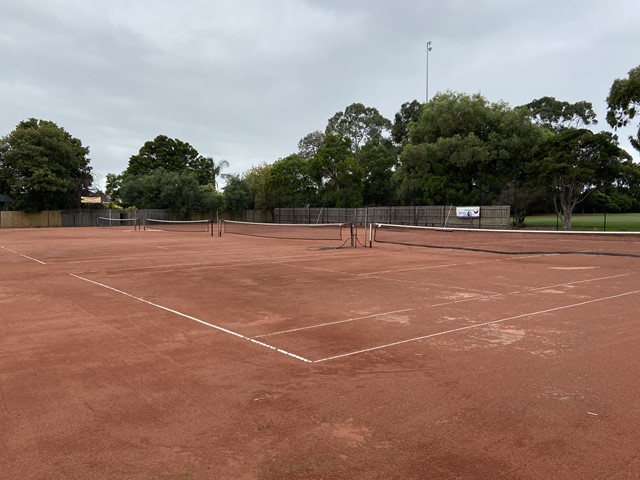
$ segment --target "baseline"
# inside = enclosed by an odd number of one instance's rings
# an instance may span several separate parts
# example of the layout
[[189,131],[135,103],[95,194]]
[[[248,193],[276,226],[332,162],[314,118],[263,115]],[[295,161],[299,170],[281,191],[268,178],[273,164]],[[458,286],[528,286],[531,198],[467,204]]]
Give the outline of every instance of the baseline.
[[1,248],[12,253],[20,256],[27,259],[38,263],[44,265],[46,265],[46,263],[42,261],[26,255],[15,251],[0,245],[0,249]]

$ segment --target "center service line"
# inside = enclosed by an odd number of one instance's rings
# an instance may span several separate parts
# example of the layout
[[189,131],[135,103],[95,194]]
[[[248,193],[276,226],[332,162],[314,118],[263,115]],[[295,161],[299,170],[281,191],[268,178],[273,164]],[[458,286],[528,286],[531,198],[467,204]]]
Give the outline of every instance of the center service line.
[[277,351],[277,352],[307,363],[313,363],[313,361],[287,351],[281,349],[258,340],[251,338],[230,330],[204,321],[197,318],[170,308],[157,304],[115,288],[86,278],[75,274],[69,274],[72,276],[80,280],[105,288],[133,299],[141,302],[177,315],[199,323],[206,326],[234,336],[269,349]]

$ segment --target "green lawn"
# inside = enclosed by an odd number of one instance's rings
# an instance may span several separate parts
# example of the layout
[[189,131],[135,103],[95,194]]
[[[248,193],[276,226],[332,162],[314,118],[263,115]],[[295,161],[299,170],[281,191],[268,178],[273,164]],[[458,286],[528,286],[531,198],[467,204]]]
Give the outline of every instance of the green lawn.
[[[606,231],[640,231],[640,213],[628,213],[624,214],[606,214]],[[600,231],[604,229],[604,214],[574,214],[572,218],[572,229],[577,230],[598,230]],[[534,227],[555,228],[557,224],[556,215],[553,214],[549,215],[538,215],[525,217],[525,227],[530,228]],[[561,221],[559,225],[561,229]]]

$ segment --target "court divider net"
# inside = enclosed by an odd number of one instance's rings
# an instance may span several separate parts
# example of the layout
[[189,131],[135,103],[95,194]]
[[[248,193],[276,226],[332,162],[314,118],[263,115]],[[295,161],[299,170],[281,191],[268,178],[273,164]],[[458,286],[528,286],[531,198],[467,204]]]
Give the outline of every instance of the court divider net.
[[157,231],[183,232],[188,233],[206,233],[212,236],[214,235],[213,220],[207,220],[177,221],[146,218],[144,224],[144,230]]
[[337,241],[352,240],[353,233],[353,228],[351,225],[342,223],[320,224],[292,224],[246,222],[226,220],[221,220],[219,234],[232,234],[271,238],[303,240],[330,240]]
[[131,227],[135,230],[139,229],[139,218],[117,218],[101,217],[97,217],[97,227]]
[[472,229],[412,226],[384,224],[372,224],[372,239],[374,243],[382,243],[445,249],[453,249],[503,254],[577,254],[640,257],[640,232],[607,232],[516,230]]

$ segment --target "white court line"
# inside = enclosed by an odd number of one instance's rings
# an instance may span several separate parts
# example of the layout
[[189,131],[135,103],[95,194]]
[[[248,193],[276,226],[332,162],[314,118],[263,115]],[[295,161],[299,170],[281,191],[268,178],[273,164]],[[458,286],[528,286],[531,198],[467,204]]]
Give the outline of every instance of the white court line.
[[379,271],[358,273],[359,276],[363,276],[378,275],[388,273],[393,273],[410,271],[434,269],[452,267],[473,265],[487,262],[483,260],[474,261],[459,263],[444,264],[434,265],[430,265],[415,267],[406,268],[400,269]]
[[306,330],[328,326],[360,320],[399,313],[415,310],[414,308],[408,308],[406,309],[399,310],[388,312],[383,312],[375,314],[336,321],[313,325],[309,326],[301,327],[265,334],[255,336],[252,338],[261,338],[273,336],[293,332]]
[[[523,293],[530,292],[552,288],[556,287],[569,286],[579,284],[592,282],[604,280],[609,280],[629,276],[635,275],[635,273],[624,273],[610,276],[593,278],[581,280],[546,286],[532,288],[528,290],[524,290]],[[520,293],[519,291],[514,293]]]
[[307,363],[313,363],[313,361],[292,353],[268,344],[243,335],[225,328],[204,321],[197,318],[170,308],[148,301],[141,297],[136,296],[99,282],[91,280],[75,274],[70,274],[71,276],[84,281],[110,290],[128,297],[141,302],[177,315],[199,323],[206,326],[234,336],[258,345],[268,348],[277,352]]
[[[629,273],[597,278],[544,286],[530,289],[504,293],[495,293],[489,292],[489,295],[482,295],[439,303],[426,305],[419,307],[380,313],[319,324],[280,331],[264,334],[254,336],[253,338],[263,338],[277,335],[329,326],[388,315],[421,309],[440,307],[479,300],[485,300],[513,295],[524,294],[541,290],[597,281],[602,280],[606,280],[633,275]],[[433,284],[427,284],[443,287],[448,286]]]
[[[432,283],[428,282],[424,283],[417,281],[390,279],[386,279],[388,280],[408,283],[428,286],[432,286],[457,290],[462,290],[471,292],[475,292],[487,294],[487,296],[472,297],[471,299],[483,299],[504,296],[537,291],[556,287],[569,286],[577,284],[586,283],[603,280],[609,280],[626,276],[635,275],[635,273],[625,273],[611,276],[591,278],[558,284],[549,285],[540,287],[532,287],[528,289],[512,291],[514,292],[501,293],[475,289],[455,286],[456,285],[448,285]],[[438,306],[441,304],[430,305],[433,306]]]
[[41,264],[46,265],[46,263],[37,259],[28,256],[12,250],[5,247],[4,246],[0,246],[0,248],[25,258],[27,259]]
[[369,352],[381,349],[417,341],[467,330],[505,322],[510,320],[514,320],[567,309],[586,305],[640,293],[640,289],[615,295],[573,304],[553,308],[534,312],[527,313],[505,318],[462,327],[413,338],[369,348],[316,360],[312,363],[317,363],[346,357]]

